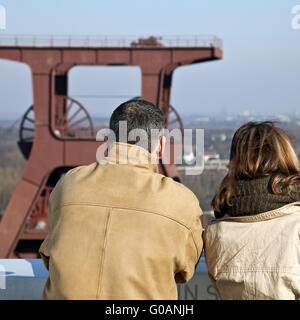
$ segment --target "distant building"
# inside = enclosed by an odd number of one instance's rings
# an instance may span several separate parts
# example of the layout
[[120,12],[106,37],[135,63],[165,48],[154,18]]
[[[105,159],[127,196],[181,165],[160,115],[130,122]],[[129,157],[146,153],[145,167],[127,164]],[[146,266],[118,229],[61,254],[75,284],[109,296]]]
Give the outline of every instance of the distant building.
[[204,162],[207,162],[213,160],[219,160],[220,158],[219,154],[215,153],[217,152],[213,150],[214,151],[208,151],[204,152]]
[[291,121],[289,116],[280,114],[281,115],[277,115],[276,117],[278,121],[283,122],[287,122],[289,123]]
[[225,141],[227,137],[225,133],[221,133],[220,135],[220,139],[221,141]]
[[[204,161],[205,163],[213,161],[213,162],[221,160],[220,159],[220,155],[216,153],[216,151],[212,150],[214,151],[205,151],[204,154]],[[183,155],[184,164],[188,165],[192,165],[194,164],[196,160],[196,156],[193,151],[191,151],[188,153]]]
[[195,121],[200,122],[209,122],[210,120],[210,118],[208,117],[199,117],[195,119]]

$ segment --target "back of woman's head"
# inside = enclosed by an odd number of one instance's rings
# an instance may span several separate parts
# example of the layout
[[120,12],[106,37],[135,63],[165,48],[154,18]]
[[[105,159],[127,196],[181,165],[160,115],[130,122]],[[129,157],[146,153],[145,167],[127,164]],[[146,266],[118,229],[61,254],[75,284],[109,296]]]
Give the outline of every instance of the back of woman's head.
[[216,213],[220,213],[225,206],[230,206],[230,197],[232,194],[235,182],[239,180],[255,179],[264,177],[271,176],[271,189],[274,194],[285,194],[289,192],[289,187],[300,177],[300,167],[298,159],[291,144],[291,140],[287,133],[281,129],[275,126],[273,122],[267,121],[263,122],[249,122],[245,124],[236,131],[233,137],[228,168],[228,173],[214,199],[212,204]]

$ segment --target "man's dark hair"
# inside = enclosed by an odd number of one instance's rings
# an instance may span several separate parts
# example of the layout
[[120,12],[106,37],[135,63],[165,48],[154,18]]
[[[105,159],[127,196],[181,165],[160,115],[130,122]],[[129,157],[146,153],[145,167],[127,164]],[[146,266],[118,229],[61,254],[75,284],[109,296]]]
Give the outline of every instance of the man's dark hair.
[[[151,144],[151,136],[152,138],[152,147],[155,146],[161,133],[161,131],[165,126],[165,120],[162,111],[156,106],[150,102],[144,100],[138,99],[133,99],[121,104],[120,106],[115,109],[110,119],[110,128],[115,134],[116,142],[122,142],[132,144],[136,144],[145,148],[150,152],[152,151]],[[130,141],[129,135],[132,131],[137,129],[142,129],[146,133],[146,137],[139,136],[139,138]],[[126,121],[127,125],[127,137],[120,137],[119,130],[120,129],[119,124],[120,121]],[[160,134],[157,133],[160,131]]]

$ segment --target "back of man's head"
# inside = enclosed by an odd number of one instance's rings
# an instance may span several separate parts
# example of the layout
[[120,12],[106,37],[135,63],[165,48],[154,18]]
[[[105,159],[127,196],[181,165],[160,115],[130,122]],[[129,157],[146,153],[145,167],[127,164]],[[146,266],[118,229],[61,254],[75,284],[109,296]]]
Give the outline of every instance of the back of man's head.
[[144,148],[150,152],[154,149],[165,126],[165,120],[163,114],[159,108],[150,102],[138,99],[134,99],[121,104],[120,106],[115,109],[110,119],[110,129],[114,132],[115,136],[116,142],[121,142],[138,145]]

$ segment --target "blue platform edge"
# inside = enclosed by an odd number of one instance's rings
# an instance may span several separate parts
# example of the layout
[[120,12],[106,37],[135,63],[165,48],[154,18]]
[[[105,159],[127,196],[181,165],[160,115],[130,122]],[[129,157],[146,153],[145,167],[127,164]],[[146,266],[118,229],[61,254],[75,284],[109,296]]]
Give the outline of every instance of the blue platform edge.
[[48,278],[48,272],[43,263],[42,259],[0,259],[0,276],[5,275],[6,278],[19,278],[17,277],[24,278]]
[[203,273],[207,273],[207,268],[206,264],[205,257],[202,255],[196,267],[196,272]]
[[[48,272],[43,263],[42,259],[0,259],[0,277],[4,276],[7,278],[48,278]],[[196,267],[196,272],[201,273],[207,273],[205,258],[202,256],[199,261],[198,265]]]

